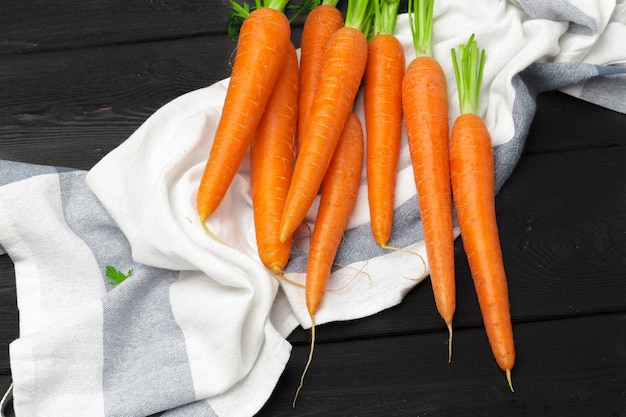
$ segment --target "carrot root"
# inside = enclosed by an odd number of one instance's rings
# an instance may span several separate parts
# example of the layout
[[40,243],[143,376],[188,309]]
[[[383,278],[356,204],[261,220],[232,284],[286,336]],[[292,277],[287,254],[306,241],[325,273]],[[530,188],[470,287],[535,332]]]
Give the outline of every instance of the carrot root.
[[511,370],[509,369],[505,371],[508,384],[511,391],[512,392],[514,392],[514,389],[512,383],[511,374]]
[[212,231],[210,229],[206,223],[206,220],[199,219],[202,227],[209,236],[218,242],[226,246],[231,246],[226,243],[226,242],[221,239]]
[[299,386],[298,386],[292,402],[292,408],[295,408],[298,396],[300,392],[304,385],[304,380],[307,372],[312,362],[314,350],[315,338],[315,327],[316,329],[315,319],[313,315],[311,315],[311,321],[312,325],[311,330],[311,338],[310,349],[306,364],[302,374],[300,380]]
[[446,324],[449,332],[449,336],[448,343],[449,344],[448,349],[448,363],[451,363],[452,355],[452,348],[453,332],[452,323],[448,321]]
[[416,278],[414,279],[417,280],[423,278],[423,277],[427,270],[427,265],[425,260],[421,255],[416,252],[408,250],[408,249],[391,246],[386,244],[382,244],[381,247],[384,249],[398,251],[407,253],[413,255],[417,256],[421,261],[424,269],[424,273]]

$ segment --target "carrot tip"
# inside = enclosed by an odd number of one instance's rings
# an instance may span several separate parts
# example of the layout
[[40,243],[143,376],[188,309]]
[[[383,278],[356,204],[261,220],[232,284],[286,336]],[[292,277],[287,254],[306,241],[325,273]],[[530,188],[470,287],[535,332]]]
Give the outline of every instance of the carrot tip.
[[511,391],[512,392],[514,392],[514,389],[512,383],[511,375],[511,371],[510,369],[505,371],[508,384]]
[[205,231],[209,236],[225,246],[229,246],[227,243],[222,240],[213,232],[209,229],[207,225],[205,220],[201,216],[200,221],[200,222],[202,226]]
[[311,321],[312,325],[311,330],[311,343],[309,355],[304,369],[300,379],[300,383],[296,391],[292,404],[292,408],[295,408],[297,399],[300,392],[304,384],[304,379],[310,365],[312,361],[314,348],[315,338],[315,320],[313,315],[311,315]]
[[452,323],[450,322],[446,322],[447,327],[449,332],[448,347],[448,363],[451,363],[452,353],[452,346],[453,332]]
[[282,269],[279,265],[273,264],[270,268],[272,272],[281,277],[284,276],[284,273]]
[[290,236],[290,232],[285,229],[287,228],[281,228],[279,232],[279,240],[281,243],[285,243],[288,240]]

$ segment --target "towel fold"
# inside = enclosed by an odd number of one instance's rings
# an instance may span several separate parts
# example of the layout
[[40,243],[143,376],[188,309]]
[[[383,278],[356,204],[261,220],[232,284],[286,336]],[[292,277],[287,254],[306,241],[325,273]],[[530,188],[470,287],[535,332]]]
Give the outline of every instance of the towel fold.
[[[212,141],[229,79],[179,97],[157,110],[143,125],[89,171],[0,161],[0,254],[7,253],[15,264],[21,335],[10,346],[15,414],[19,417],[62,416],[253,416],[268,399],[290,356],[290,346],[286,339],[296,326],[310,327],[301,287],[276,279],[262,265],[257,256],[250,193],[249,161],[245,159],[220,208],[208,220],[210,228],[228,243],[228,247],[211,239],[199,225],[195,208],[195,194]],[[626,3],[614,1],[518,0],[436,1],[433,51],[448,76],[450,124],[459,112],[450,51],[474,34],[480,46],[488,51],[479,109],[492,135],[496,161],[496,187],[500,190],[519,160],[534,113],[537,93],[556,89],[616,111],[626,112]],[[381,249],[371,238],[365,176],[336,263],[325,299],[317,316],[318,324],[369,316],[401,302],[405,294],[429,274],[408,147],[403,136],[398,175],[394,227],[390,244],[421,255]],[[286,272],[289,280],[304,283],[309,230],[315,223],[315,203],[297,237]],[[414,57],[407,16],[400,15],[395,33],[405,47],[407,63]],[[111,285],[105,271],[109,265],[130,277],[117,285]],[[354,111],[363,119],[363,102],[360,94]]]

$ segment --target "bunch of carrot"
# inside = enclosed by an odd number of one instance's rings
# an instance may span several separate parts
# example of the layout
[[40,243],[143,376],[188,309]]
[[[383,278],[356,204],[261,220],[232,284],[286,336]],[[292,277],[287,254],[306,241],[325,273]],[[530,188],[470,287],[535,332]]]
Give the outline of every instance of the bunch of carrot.
[[[412,162],[436,307],[449,329],[449,361],[452,353],[452,321],[456,304],[454,270],[453,200],[486,328],[495,357],[510,383],[514,354],[508,296],[494,210],[493,156],[489,134],[477,112],[484,59],[473,37],[452,54],[462,113],[449,131],[447,76],[431,52],[434,0],[408,0],[408,13],[416,56],[406,65],[403,47],[394,35],[399,0],[348,0],[345,17],[336,6],[338,0],[324,0],[310,11],[304,24],[299,63],[290,36],[290,23],[284,12],[288,0],[266,0],[246,15],[240,30],[233,68],[222,112],[197,195],[197,209],[202,226],[211,234],[207,221],[225,195],[246,153],[250,152],[253,213],[259,258],[267,268],[280,275],[288,262],[294,231],[300,226],[319,193],[320,202],[310,244],[305,287],[305,299],[312,326],[311,354],[304,372],[311,362],[315,332],[315,314],[321,305],[334,259],[355,203],[362,170],[365,163],[373,239],[382,247],[387,249],[393,225],[395,177],[404,121]],[[352,110],[360,85],[364,84],[364,126]]]

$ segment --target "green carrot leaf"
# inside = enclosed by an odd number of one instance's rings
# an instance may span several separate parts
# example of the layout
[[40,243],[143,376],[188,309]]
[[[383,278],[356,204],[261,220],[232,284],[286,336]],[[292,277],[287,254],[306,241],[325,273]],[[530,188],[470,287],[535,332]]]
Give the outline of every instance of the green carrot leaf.
[[[302,14],[307,14],[314,8],[320,5],[320,0],[305,0],[299,4],[288,4],[286,7],[289,13],[289,21],[292,22],[298,17]],[[332,1],[324,0],[324,4],[331,3],[337,3],[337,1],[333,0]]]
[[280,11],[284,11],[286,7],[289,0],[256,0],[257,4],[257,8],[260,7],[264,7],[273,8]]
[[372,35],[385,34],[393,35],[394,34],[397,18],[398,10],[400,2],[399,0],[372,0],[374,5],[373,27],[373,31]]
[[466,44],[459,45],[458,50],[452,49],[451,52],[459,98],[461,113],[477,113],[479,109],[479,95],[482,82],[485,59],[485,49],[480,50],[473,34],[472,34]]
[[231,11],[228,17],[227,32],[229,37],[231,41],[235,42],[237,41],[240,29],[245,19],[255,7],[251,8],[249,4],[245,2],[241,4],[234,0],[231,0]]
[[121,283],[133,274],[133,269],[130,269],[125,275],[123,272],[119,271],[114,267],[109,265],[105,267],[105,273],[109,280],[109,285],[117,285]]
[[347,9],[345,15],[345,19],[344,26],[358,29],[367,36],[371,32],[372,21],[374,13],[374,2],[369,0],[347,0]]
[[[315,7],[320,4],[320,0],[304,0],[300,3],[296,4],[290,4],[288,0],[256,0],[252,6],[244,0],[241,4],[234,0],[230,0],[231,6],[231,10],[228,16],[227,31],[229,38],[232,42],[237,42],[240,30],[243,23],[247,16],[254,10],[258,8],[265,7],[273,8],[284,12],[289,15],[289,21],[292,22],[302,14],[307,14]],[[335,5],[339,0],[323,0],[323,4],[330,4]]]
[[434,0],[408,0],[408,5],[409,24],[415,50],[417,56],[432,56],[432,30],[433,22]]

